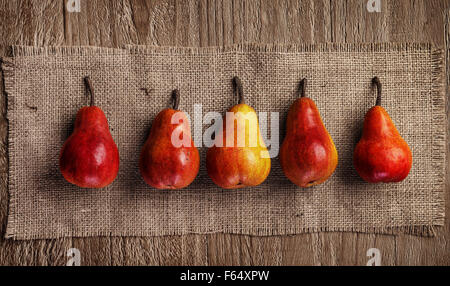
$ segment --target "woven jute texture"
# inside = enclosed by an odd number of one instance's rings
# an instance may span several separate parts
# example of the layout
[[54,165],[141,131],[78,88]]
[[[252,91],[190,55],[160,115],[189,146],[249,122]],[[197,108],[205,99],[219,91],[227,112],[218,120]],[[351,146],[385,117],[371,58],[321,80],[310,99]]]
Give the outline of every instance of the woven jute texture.
[[[88,47],[13,47],[11,56],[3,59],[2,66],[7,97],[9,128],[9,213],[6,237],[17,239],[53,238],[68,236],[145,236],[219,232],[254,235],[281,235],[323,231],[347,231],[377,233],[406,233],[432,237],[436,227],[444,223],[445,145],[446,136],[443,83],[443,53],[427,44],[336,44],[285,46],[266,46],[249,44],[222,48],[177,48],[130,46],[119,49]],[[200,173],[192,185],[185,189],[174,191],[159,191],[146,186],[138,171],[138,158],[152,121],[158,112],[170,105],[170,92],[177,87],[181,93],[180,108],[188,113],[193,121],[202,122],[202,116],[211,111],[223,113],[237,102],[232,89],[231,78],[237,75],[242,79],[247,103],[260,112],[279,112],[280,142],[284,135],[287,110],[296,97],[295,91],[300,79],[307,77],[309,81],[307,93],[316,103],[338,150],[339,162],[336,172],[325,184],[309,189],[298,188],[286,179],[276,158],[272,158],[272,170],[267,180],[258,187],[236,190],[223,190],[214,185],[206,173],[205,164],[206,148],[202,147]],[[83,79],[86,74],[90,76],[96,92],[96,104],[103,109],[109,121],[111,131],[120,153],[120,169],[118,177],[112,185],[100,190],[81,189],[66,182],[58,170],[58,158],[61,146],[71,133],[77,110],[88,103]],[[374,105],[376,93],[370,84],[373,76],[378,76],[383,84],[383,104],[413,152],[413,165],[410,175],[404,182],[395,184],[369,184],[362,181],[352,166],[353,149],[360,136],[365,113]],[[202,128],[196,128],[194,136],[202,136]],[[206,129],[211,123],[201,126]]]

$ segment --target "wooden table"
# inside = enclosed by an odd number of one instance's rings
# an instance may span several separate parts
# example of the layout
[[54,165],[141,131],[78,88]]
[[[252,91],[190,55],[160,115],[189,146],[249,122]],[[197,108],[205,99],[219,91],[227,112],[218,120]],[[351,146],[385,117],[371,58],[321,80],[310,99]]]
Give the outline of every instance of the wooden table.
[[[142,44],[176,46],[194,46],[227,45],[243,42],[285,43],[356,42],[430,42],[447,49],[450,39],[449,0],[381,0],[382,13],[369,13],[366,6],[368,0],[282,0],[241,1],[237,0],[195,1],[168,0],[162,1],[129,0],[119,1],[95,0],[81,0],[81,12],[68,12],[66,6],[67,0],[38,0],[32,1],[0,0],[0,55],[4,55],[11,44],[36,45],[88,45],[112,47],[120,47],[126,44]],[[81,265],[365,265],[369,259],[366,255],[368,248],[378,248],[381,252],[381,265],[450,265],[450,225],[447,219],[444,227],[439,229],[435,238],[424,238],[405,235],[396,236],[350,233],[319,233],[277,237],[255,237],[221,234],[139,238],[115,237],[85,238],[68,238],[51,240],[13,241],[0,238],[0,265],[65,265],[68,259],[66,253],[69,248],[78,248],[81,252]],[[7,129],[5,95],[0,102],[0,232],[3,238],[7,217]],[[449,183],[447,183],[446,202],[450,201]],[[447,202],[446,216],[450,216],[450,208]]]

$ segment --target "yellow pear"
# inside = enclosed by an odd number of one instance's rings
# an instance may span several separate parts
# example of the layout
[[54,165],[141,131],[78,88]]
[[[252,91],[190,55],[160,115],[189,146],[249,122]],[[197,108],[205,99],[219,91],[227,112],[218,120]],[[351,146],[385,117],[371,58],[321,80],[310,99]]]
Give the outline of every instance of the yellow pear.
[[271,161],[269,153],[261,135],[257,115],[254,109],[250,106],[244,103],[244,98],[242,84],[238,77],[233,77],[233,83],[234,89],[239,98],[239,103],[231,108],[228,112],[221,131],[216,134],[215,145],[208,150],[206,161],[208,174],[217,185],[225,189],[234,189],[259,185],[266,179],[270,171],[271,165]]

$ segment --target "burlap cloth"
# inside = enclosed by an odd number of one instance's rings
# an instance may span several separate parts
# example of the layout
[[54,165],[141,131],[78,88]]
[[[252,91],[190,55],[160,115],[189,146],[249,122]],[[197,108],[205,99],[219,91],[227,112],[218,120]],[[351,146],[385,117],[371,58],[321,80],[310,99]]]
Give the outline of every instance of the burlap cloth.
[[[17,239],[53,238],[68,236],[145,236],[219,232],[256,235],[281,235],[323,231],[348,231],[378,233],[406,233],[429,236],[434,234],[434,227],[444,223],[445,145],[446,137],[443,84],[443,53],[427,44],[326,44],[322,45],[284,46],[243,45],[224,48],[171,48],[132,46],[119,49],[88,47],[12,47],[12,56],[3,59],[4,80],[7,96],[9,128],[9,213],[6,237]],[[302,77],[309,78],[308,95],[315,100],[339,153],[339,164],[334,175],[324,185],[302,190],[289,182],[283,174],[277,158],[272,159],[272,170],[267,180],[259,187],[229,191],[216,187],[208,177],[205,168],[205,148],[201,149],[201,171],[190,188],[178,191],[157,191],[146,185],[138,172],[138,157],[153,119],[160,110],[169,106],[171,89],[179,88],[181,92],[181,108],[194,117],[194,104],[202,104],[203,115],[209,111],[223,112],[237,102],[232,92],[231,78],[237,74],[242,80],[248,103],[258,111],[280,112],[281,140],[284,133],[286,113],[295,96],[295,88]],[[115,183],[102,190],[80,189],[64,181],[58,169],[58,157],[62,144],[72,131],[74,119],[78,109],[88,102],[82,78],[90,74],[97,95],[96,102],[107,114],[112,134],[120,151],[120,171]],[[383,104],[412,150],[414,161],[410,176],[402,183],[377,185],[365,183],[359,178],[352,165],[353,149],[359,138],[365,113],[375,103],[375,93],[371,86],[372,76],[378,76],[383,84]],[[148,96],[140,88],[152,89]]]

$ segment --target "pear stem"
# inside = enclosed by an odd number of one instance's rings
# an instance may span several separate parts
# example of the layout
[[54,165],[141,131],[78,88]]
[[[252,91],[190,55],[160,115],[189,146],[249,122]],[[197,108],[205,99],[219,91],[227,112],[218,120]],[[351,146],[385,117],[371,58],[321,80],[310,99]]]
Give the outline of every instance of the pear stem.
[[241,80],[236,76],[235,76],[232,81],[233,81],[233,85],[234,91],[238,97],[238,103],[241,104],[245,103],[243,91],[243,88]]
[[174,110],[178,110],[180,99],[180,93],[178,89],[176,89],[172,91],[173,108]]
[[94,106],[95,105],[95,101],[94,90],[91,82],[89,76],[86,76],[84,79],[85,84],[88,91],[90,95],[90,106]]
[[308,79],[304,78],[300,81],[298,88],[298,93],[299,93],[301,98],[306,97],[306,90],[307,80]]
[[377,93],[376,106],[381,106],[381,103],[382,85],[378,77],[374,77],[372,80],[372,84],[376,86],[377,88]]

